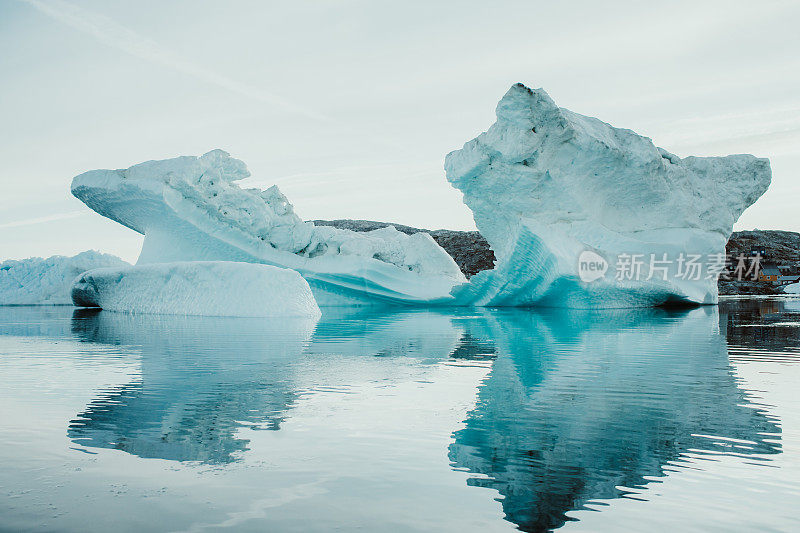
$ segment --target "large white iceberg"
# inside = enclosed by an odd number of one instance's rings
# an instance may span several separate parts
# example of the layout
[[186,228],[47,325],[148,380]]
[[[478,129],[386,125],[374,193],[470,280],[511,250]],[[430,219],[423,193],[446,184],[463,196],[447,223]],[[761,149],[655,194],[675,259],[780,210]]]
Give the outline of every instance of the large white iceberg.
[[95,170],[80,175],[73,179],[72,193],[97,212],[146,236],[138,264],[179,261],[222,260],[262,263],[297,270],[308,280],[320,305],[360,304],[372,301],[427,303],[448,299],[453,286],[465,282],[465,278],[452,258],[427,234],[406,235],[391,227],[361,233],[304,222],[276,186],[265,190],[240,188],[235,182],[249,176],[245,164],[221,150],[214,150],[200,157],[188,156],[139,164],[124,170]]
[[717,275],[724,262],[725,245],[740,214],[766,191],[772,177],[768,160],[748,155],[681,158],[655,146],[650,139],[556,106],[545,91],[516,84],[506,94],[496,107],[497,121],[487,131],[447,156],[445,166],[448,181],[461,191],[479,229],[493,249],[498,261],[495,269],[474,275],[469,285],[455,291],[459,299],[479,305],[546,305],[572,307],[615,307],[648,306],[674,302],[717,303]]
[[8,260],[0,263],[0,305],[71,305],[70,289],[72,283],[78,275],[88,270],[103,267],[121,267],[129,264],[114,255],[100,253],[92,249],[70,257],[58,255],[44,259],[38,257],[19,260]]
[[319,305],[360,305],[377,302],[436,305],[604,307],[630,307],[680,303],[709,304],[717,302],[717,278],[724,265],[724,250],[734,222],[767,188],[772,178],[768,160],[747,155],[681,158],[653,145],[651,139],[557,107],[543,89],[533,90],[517,83],[497,105],[497,121],[489,130],[446,157],[447,180],[462,192],[478,227],[497,255],[496,268],[474,275],[468,283],[451,257],[426,233],[405,235],[392,227],[361,233],[303,222],[275,185],[267,190],[241,189],[235,182],[250,175],[243,163],[218,149],[201,156],[146,162],[124,170],[95,170],[73,178],[72,193],[94,210],[146,235],[138,264],[176,261],[225,260],[261,263],[295,269],[309,282]]
[[320,311],[307,283],[296,271],[258,264],[222,261],[199,261],[193,262],[158,263],[135,266],[100,268],[83,273],[72,286],[72,300],[77,307],[100,307],[105,310],[136,313],[253,317],[297,316],[319,318]]

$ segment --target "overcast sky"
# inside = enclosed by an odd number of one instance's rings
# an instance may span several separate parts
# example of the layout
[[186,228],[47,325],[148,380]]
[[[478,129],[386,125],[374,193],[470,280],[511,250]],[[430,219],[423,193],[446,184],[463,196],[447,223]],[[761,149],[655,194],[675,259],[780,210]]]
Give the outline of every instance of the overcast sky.
[[0,236],[0,259],[75,253],[91,248],[136,260],[142,237],[92,211],[68,194],[71,177],[92,168],[124,168],[138,162],[223,149],[246,162],[253,175],[246,183],[264,188],[276,182],[304,218],[360,218],[390,221],[431,228],[473,229],[471,214],[444,179],[443,156],[486,129],[494,120],[494,105],[513,82],[545,88],[559,105],[651,137],[655,143],[681,156],[750,153],[772,159],[773,183],[767,194],[745,213],[736,228],[800,229],[800,2],[701,2],[505,2],[319,1],[315,2],[0,0]]

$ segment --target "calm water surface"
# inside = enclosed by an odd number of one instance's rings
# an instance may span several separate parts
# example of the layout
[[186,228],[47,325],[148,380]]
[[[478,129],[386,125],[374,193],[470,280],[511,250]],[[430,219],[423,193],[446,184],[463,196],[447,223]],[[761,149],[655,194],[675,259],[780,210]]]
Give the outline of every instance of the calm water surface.
[[0,307],[0,531],[309,531],[316,530],[415,531],[574,530],[591,531],[800,531],[800,298],[728,299],[719,306],[680,312],[663,311],[467,310],[426,311],[326,310],[321,321],[140,316],[57,307]]

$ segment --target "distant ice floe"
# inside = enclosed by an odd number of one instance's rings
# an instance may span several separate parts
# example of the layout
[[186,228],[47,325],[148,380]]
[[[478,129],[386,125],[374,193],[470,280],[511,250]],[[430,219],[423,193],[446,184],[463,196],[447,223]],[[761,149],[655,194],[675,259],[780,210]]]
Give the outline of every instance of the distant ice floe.
[[82,272],[101,267],[121,267],[129,264],[118,257],[108,254],[103,254],[93,250],[89,250],[71,257],[57,255],[45,259],[36,257],[22,260],[8,260],[0,263],[0,305],[72,305],[70,293],[72,283]]
[[[717,277],[722,265],[710,266],[723,253],[733,225],[743,211],[763,194],[771,181],[770,161],[747,155],[681,158],[653,145],[651,139],[556,106],[545,91],[514,85],[497,105],[497,122],[482,134],[445,158],[447,180],[462,192],[478,227],[497,255],[496,269],[478,273],[468,283],[451,257],[425,232],[407,236],[391,227],[362,233],[304,222],[275,185],[266,190],[240,188],[235,182],[250,175],[244,163],[217,149],[199,157],[187,156],[139,164],[127,169],[90,171],[73,178],[72,193],[92,209],[146,236],[138,265],[179,261],[234,261],[266,264],[296,270],[306,279],[320,306],[387,304],[433,305],[600,307],[641,307],[674,303],[712,304],[717,302]],[[619,273],[620,257],[632,262],[630,272]],[[699,261],[700,271],[687,273],[686,261]]]
[[307,283],[296,271],[258,264],[223,261],[216,262],[194,261],[93,269],[84,273],[75,282],[72,289],[72,298],[76,306],[101,308],[105,310],[139,313],[217,316],[270,317],[282,316],[319,318],[320,311]]
[[800,283],[793,283],[788,285],[787,285],[783,288],[783,292],[789,294],[800,294]]

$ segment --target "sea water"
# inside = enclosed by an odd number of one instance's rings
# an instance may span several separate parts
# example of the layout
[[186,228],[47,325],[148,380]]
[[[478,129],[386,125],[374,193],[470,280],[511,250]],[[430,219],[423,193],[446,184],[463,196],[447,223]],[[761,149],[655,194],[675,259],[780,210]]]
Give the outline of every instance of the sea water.
[[654,310],[583,311],[550,309],[323,309],[322,319],[251,319],[138,315],[57,307],[0,307],[0,531],[326,531],[330,530],[407,531],[581,530],[586,531],[791,531],[800,529],[800,394],[800,298],[725,299],[721,305],[680,311]]

